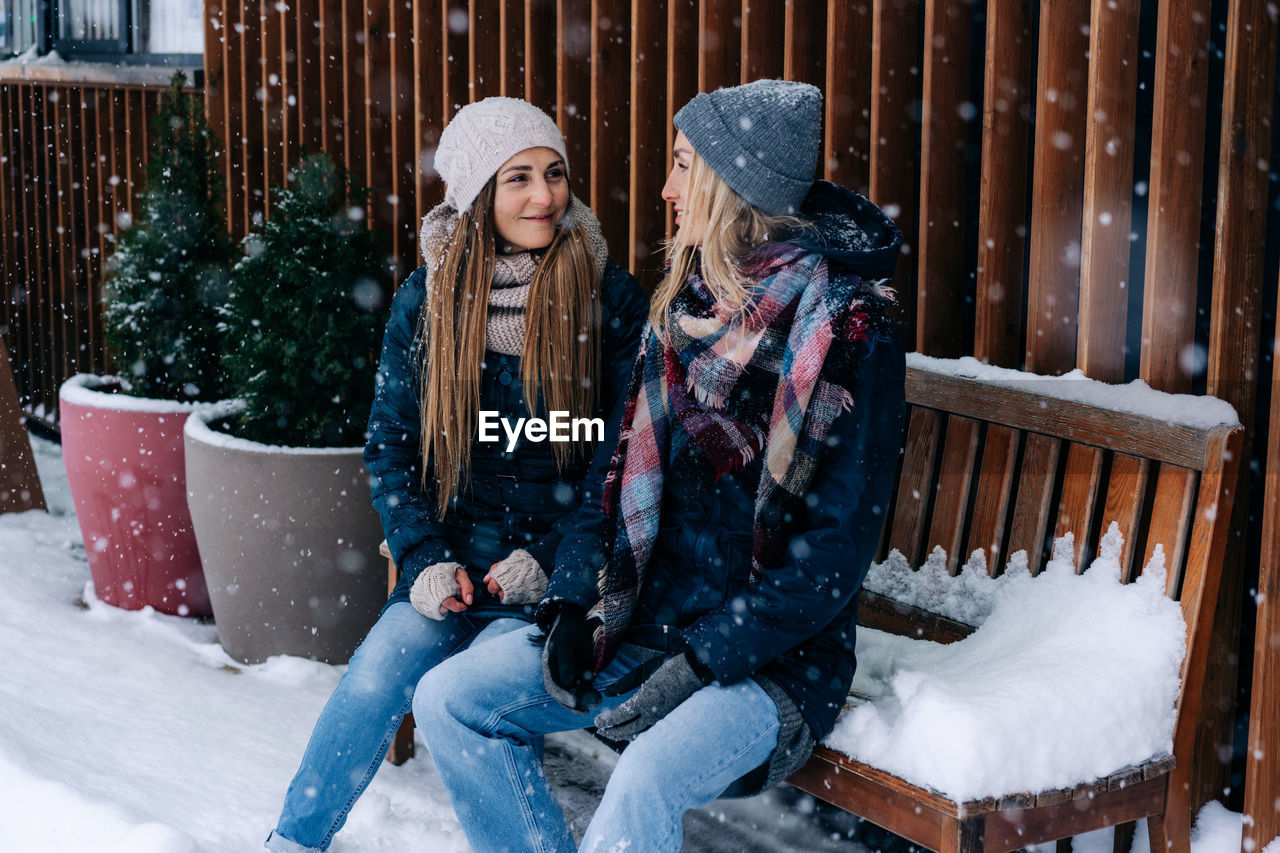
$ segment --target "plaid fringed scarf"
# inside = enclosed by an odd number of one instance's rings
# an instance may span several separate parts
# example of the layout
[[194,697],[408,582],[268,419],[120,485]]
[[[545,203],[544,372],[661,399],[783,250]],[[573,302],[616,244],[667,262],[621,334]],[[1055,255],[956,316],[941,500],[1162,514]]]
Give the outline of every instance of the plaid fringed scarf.
[[719,307],[697,273],[671,305],[667,345],[647,326],[629,385],[621,436],[604,489],[605,541],[613,544],[599,579],[600,600],[591,613],[603,623],[596,636],[597,667],[605,665],[630,621],[658,533],[665,474],[697,478],[708,486],[764,453],[756,499],[751,574],[755,582],[783,562],[791,519],[801,508],[835,417],[853,405],[849,382],[859,348],[847,345],[866,338],[869,323],[866,299],[885,303],[887,291],[870,289],[854,275],[830,277],[822,255],[789,243],[769,243],[753,251],[743,272],[753,281],[753,308],[745,317]]

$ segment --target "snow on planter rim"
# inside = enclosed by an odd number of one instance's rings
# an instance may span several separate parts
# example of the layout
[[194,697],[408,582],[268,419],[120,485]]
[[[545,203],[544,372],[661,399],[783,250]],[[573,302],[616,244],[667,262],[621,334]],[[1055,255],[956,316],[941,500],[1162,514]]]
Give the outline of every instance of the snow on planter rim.
[[[216,406],[217,402],[185,402],[156,398],[134,396],[128,393],[129,382],[121,377],[81,373],[68,378],[59,388],[59,397],[61,402],[88,408],[165,414],[204,411]],[[123,390],[118,393],[110,393],[96,389],[113,382],[118,382]]]
[[1018,792],[1051,790],[1088,782],[1171,750],[1186,631],[1179,604],[1165,595],[1166,573],[1161,549],[1135,583],[1120,583],[1121,536],[1114,524],[1103,541],[1099,556],[1083,574],[1075,574],[1070,537],[1059,540],[1046,570],[1036,577],[1014,563],[1002,577],[990,616],[967,638],[945,645],[858,628],[854,693],[868,699],[842,714],[826,745],[960,802]]
[[1078,368],[1060,376],[1049,376],[984,364],[971,357],[952,359],[935,358],[916,353],[907,353],[906,360],[907,366],[934,373],[975,379],[983,382],[998,383],[1070,401],[1093,405],[1190,427],[1206,429],[1221,425],[1236,425],[1240,423],[1237,413],[1229,403],[1212,396],[1167,393],[1153,389],[1142,380],[1136,379],[1124,385],[1110,384],[1088,378]]
[[285,454],[295,455],[346,456],[356,452],[363,452],[364,447],[335,447],[313,448],[266,444],[234,436],[211,428],[208,422],[236,414],[245,408],[244,400],[233,399],[214,404],[193,414],[184,424],[184,434],[192,440],[224,449],[244,452],[276,455]]

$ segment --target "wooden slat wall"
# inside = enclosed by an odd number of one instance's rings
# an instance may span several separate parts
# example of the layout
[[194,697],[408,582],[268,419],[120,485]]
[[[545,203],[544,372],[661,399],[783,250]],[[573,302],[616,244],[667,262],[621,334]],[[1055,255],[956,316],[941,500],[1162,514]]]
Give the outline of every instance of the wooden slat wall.
[[[908,348],[1057,373],[1079,367],[1095,377],[1122,380],[1139,374],[1159,389],[1215,391],[1234,403],[1251,431],[1259,399],[1264,235],[1279,227],[1266,202],[1274,86],[1276,22],[1262,2],[1049,0],[854,0],[844,3],[786,0],[290,0],[280,4],[206,0],[205,94],[210,117],[225,146],[229,232],[241,236],[304,147],[329,151],[371,188],[370,221],[388,234],[402,274],[417,264],[416,222],[443,194],[430,164],[441,127],[460,105],[489,94],[524,95],[553,115],[567,135],[575,193],[597,206],[614,258],[655,284],[671,213],[658,197],[669,161],[672,116],[695,92],[771,74],[814,82],[825,87],[822,174],[867,193],[903,227],[904,245],[895,281]],[[96,294],[119,214],[130,211],[145,157],[145,121],[160,93],[136,87],[0,82],[0,265],[7,293],[2,316],[24,409],[56,423],[56,388],[69,370],[104,366]],[[1225,584],[1227,620],[1239,621],[1239,591],[1249,586],[1237,571]],[[1235,667],[1225,666],[1210,689],[1229,702]],[[1201,247],[1200,222],[1212,206],[1217,244]],[[1225,47],[1225,79],[1209,74],[1209,56]],[[1223,787],[1210,771],[1199,795]],[[1034,445],[1023,449],[1033,460],[1054,455]],[[1235,645],[1225,633],[1217,650],[1225,656]],[[1145,241],[1145,251],[1132,251],[1130,231]],[[1221,102],[1222,125],[1209,124]]]
[[57,392],[62,380],[77,372],[105,372],[110,363],[102,339],[99,302],[104,262],[120,229],[135,211],[135,197],[143,178],[148,117],[159,107],[165,88],[91,86],[35,82],[0,82],[0,269],[6,299],[0,305],[0,322],[8,343],[16,382],[26,415],[53,427],[57,421]]

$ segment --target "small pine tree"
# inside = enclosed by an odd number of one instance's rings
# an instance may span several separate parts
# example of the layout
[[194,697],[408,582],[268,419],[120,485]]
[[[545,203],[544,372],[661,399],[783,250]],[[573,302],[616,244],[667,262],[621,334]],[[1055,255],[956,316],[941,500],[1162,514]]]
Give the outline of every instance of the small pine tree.
[[153,144],[138,219],[118,237],[117,249],[108,262],[108,275],[104,290],[104,329],[108,349],[131,394],[181,401],[214,400],[225,395],[219,362],[218,308],[224,300],[233,251],[221,211],[225,186],[217,165],[217,141],[207,122],[201,98],[183,90],[187,78],[181,71],[174,73],[167,98],[151,122]]
[[257,223],[243,242],[244,256],[234,265],[224,319],[228,345],[223,361],[234,390],[247,406],[231,425],[234,434],[264,443],[308,447],[361,445],[373,397],[378,345],[392,272],[379,235],[366,229],[364,213],[365,192],[353,186],[345,173],[325,155],[305,156],[289,175],[289,185],[273,192],[270,218]]

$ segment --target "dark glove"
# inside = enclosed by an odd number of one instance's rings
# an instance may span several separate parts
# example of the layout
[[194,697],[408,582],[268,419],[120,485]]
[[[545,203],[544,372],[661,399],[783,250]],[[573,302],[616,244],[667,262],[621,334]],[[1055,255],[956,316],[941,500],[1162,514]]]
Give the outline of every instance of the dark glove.
[[663,718],[696,692],[711,683],[713,676],[702,664],[694,661],[690,652],[684,649],[654,658],[637,667],[606,689],[606,695],[617,696],[639,687],[636,693],[616,708],[603,712],[596,717],[597,734],[611,741],[631,741]]
[[601,701],[601,696],[594,686],[594,623],[588,622],[584,609],[573,605],[561,605],[548,632],[542,655],[543,672],[545,687],[552,697],[571,710],[587,712]]

